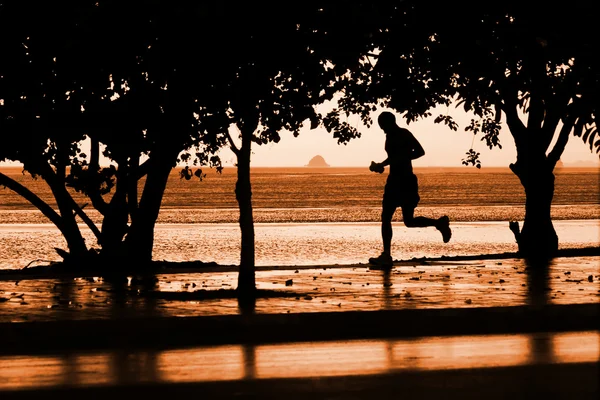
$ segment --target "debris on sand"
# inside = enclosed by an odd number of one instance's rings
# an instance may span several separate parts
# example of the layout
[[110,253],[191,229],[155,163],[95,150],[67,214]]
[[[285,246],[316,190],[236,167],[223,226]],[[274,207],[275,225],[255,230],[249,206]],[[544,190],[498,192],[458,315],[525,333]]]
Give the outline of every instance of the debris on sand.
[[291,279],[285,281],[285,286],[292,286],[293,284],[293,280]]

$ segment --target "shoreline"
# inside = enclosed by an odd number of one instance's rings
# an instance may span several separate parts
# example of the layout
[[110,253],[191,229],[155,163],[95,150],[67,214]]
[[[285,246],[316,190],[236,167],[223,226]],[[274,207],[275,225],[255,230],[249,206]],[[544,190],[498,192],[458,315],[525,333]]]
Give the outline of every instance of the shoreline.
[[[381,248],[380,222],[327,222],[321,223],[299,222],[290,223],[256,222],[255,226],[256,266],[333,265],[351,265],[367,262],[368,258],[379,253]],[[453,224],[453,239],[448,243],[443,243],[438,232],[432,228],[410,229],[395,220],[392,254],[397,259],[450,256],[473,256],[517,252],[514,236],[506,222],[457,222]],[[204,223],[189,221],[188,223],[166,224],[159,223],[155,229],[154,259],[175,262],[201,261],[229,265],[239,264],[240,229],[238,223]],[[51,225],[42,226],[34,224],[0,225],[0,256],[0,270],[19,270],[24,267],[62,261],[54,249],[65,248],[65,242],[59,231]],[[576,249],[600,246],[599,233],[600,220],[572,220],[555,221],[555,228],[559,237],[559,249]],[[82,229],[86,242],[93,248],[97,249],[95,238],[90,230]],[[34,260],[41,260],[30,264]]]
[[[240,266],[229,264],[219,264],[213,261],[202,261],[198,260],[180,261],[153,260],[149,266],[118,270],[117,271],[104,268],[83,268],[79,270],[73,269],[61,262],[56,262],[17,269],[6,269],[0,270],[0,281],[37,279],[70,278],[80,278],[104,276],[130,276],[161,274],[171,274],[229,272],[237,272]],[[504,252],[473,255],[464,255],[414,258],[408,259],[394,259],[394,266],[422,266],[467,261],[505,260],[510,259],[524,260],[517,252]],[[368,268],[369,263],[355,263],[351,264],[277,265],[265,266],[255,266],[255,271],[283,271],[315,269]],[[589,246],[591,247],[559,249],[554,258],[577,258],[600,257],[600,246]]]
[[[316,170],[363,170],[369,172],[368,163],[364,165],[346,166],[310,166],[306,165],[296,166],[266,166],[254,165],[250,168],[257,170],[303,170],[307,171]],[[422,166],[414,165],[413,170],[442,170],[440,171],[455,170],[461,172],[468,172],[481,173],[485,171],[504,171],[512,173],[509,167],[505,165],[496,165],[488,166],[484,165],[479,169],[468,166],[460,165],[456,165]],[[560,167],[556,167],[554,172],[571,171],[596,171],[600,170],[600,163],[594,164],[591,162],[578,165],[567,164]],[[0,165],[0,172],[6,171],[21,174],[23,170],[22,165]],[[223,171],[230,170],[238,169],[232,165],[225,165]],[[179,171],[185,168],[185,166],[175,166],[172,171]],[[212,168],[204,167],[211,171],[216,171]],[[106,165],[101,167],[107,167]]]

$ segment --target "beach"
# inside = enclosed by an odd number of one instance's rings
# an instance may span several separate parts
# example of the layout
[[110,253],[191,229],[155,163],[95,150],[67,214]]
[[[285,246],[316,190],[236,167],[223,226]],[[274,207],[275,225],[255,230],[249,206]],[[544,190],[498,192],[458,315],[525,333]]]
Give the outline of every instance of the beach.
[[[379,224],[381,208],[381,197],[386,174],[372,174],[365,168],[253,168],[252,173],[254,215],[256,238],[257,265],[351,264],[364,262],[381,251]],[[467,168],[415,168],[419,180],[421,200],[414,214],[435,218],[448,214],[454,234],[449,244],[441,243],[439,232],[432,228],[407,229],[402,223],[401,213],[397,211],[394,220],[393,256],[397,259],[495,253],[516,251],[516,242],[508,227],[508,221],[524,221],[524,192],[518,180],[507,168],[494,168],[479,170]],[[156,226],[153,256],[154,260],[215,262],[219,264],[239,264],[240,233],[238,223],[239,214],[234,194],[236,176],[234,168],[226,168],[221,175],[209,170],[202,181],[181,179],[177,169],[171,173]],[[0,269],[20,268],[60,260],[54,248],[65,248],[66,244],[59,231],[36,209],[8,190],[0,190]],[[600,241],[600,192],[597,169],[564,168],[556,173],[556,188],[552,210],[552,216],[561,248],[578,248],[598,245]],[[4,171],[52,204],[51,193],[42,180],[33,180],[16,167]],[[81,222],[80,227],[89,247],[97,248],[97,242],[87,227]],[[101,222],[100,215],[87,207],[86,211],[94,222]],[[81,204],[88,203],[79,193],[73,193]]]
[[[273,266],[353,264],[367,262],[368,258],[379,254],[381,250],[380,225],[376,222],[321,222],[317,223],[256,223],[256,264],[260,266]],[[452,222],[453,238],[448,244],[442,242],[440,233],[433,228],[407,228],[400,222],[395,222],[392,255],[397,259],[502,253],[517,251],[517,245],[506,221],[475,221],[471,222]],[[231,223],[157,224],[154,246],[154,260],[179,262],[196,260],[227,265],[239,263],[240,232],[237,224]],[[0,269],[17,269],[61,260],[53,248],[66,246],[59,232],[54,226],[47,224],[0,224]],[[559,248],[579,248],[597,246],[600,241],[600,220],[586,219],[582,220],[559,220],[554,222],[559,238]],[[89,243],[94,243],[94,239],[89,231],[81,227]]]
[[44,395],[68,398],[95,397],[127,393],[152,397],[199,391],[212,398],[270,396],[295,398],[340,396],[344,398],[394,398],[398,391],[421,398],[471,398],[465,392],[488,398],[528,398],[528,393],[546,393],[548,398],[596,399],[598,391],[600,288],[599,255],[582,257],[557,257],[546,269],[534,270],[521,259],[498,256],[469,260],[398,260],[391,271],[370,270],[367,265],[257,267],[257,284],[260,293],[252,312],[245,311],[230,290],[236,285],[236,266],[202,265],[202,272],[162,271],[143,281],[131,276],[123,283],[91,276],[33,279],[26,277],[0,280],[0,296],[8,300],[0,304],[0,393],[3,398],[34,398]]
[[[587,193],[568,196],[595,179],[588,172],[562,181],[552,213],[562,255],[543,267],[531,265],[516,255],[517,247],[507,222],[524,218],[517,185],[504,196],[492,195],[496,184],[491,183],[477,195],[461,193],[467,188],[494,178],[513,179],[502,171],[497,175],[457,174],[452,190],[442,190],[442,173],[430,171],[423,181],[427,190],[418,212],[431,217],[451,215],[452,240],[445,245],[434,228],[408,229],[396,214],[392,247],[395,264],[391,271],[370,270],[366,260],[381,251],[377,184],[357,197],[353,194],[367,177],[354,169],[344,174],[270,169],[257,175],[255,220],[257,300],[249,306],[238,301],[236,292],[240,242],[237,210],[225,194],[217,205],[197,186],[192,193],[181,180],[173,180],[155,231],[153,271],[126,273],[124,279],[111,279],[98,270],[56,274],[47,265],[59,259],[53,247],[65,247],[59,232],[31,208],[9,201],[0,211],[0,393],[3,398],[26,398],[39,396],[88,397],[135,393],[151,397],[164,393],[187,393],[199,390],[213,398],[265,396],[276,389],[275,397],[304,398],[310,393],[321,397],[385,398],[400,390],[427,398],[465,398],[464,390],[494,398],[520,398],[527,393],[546,393],[553,398],[594,398],[597,392],[598,328],[600,297],[599,207]],[[280,190],[282,201],[269,197],[265,184],[270,178]],[[229,194],[232,176],[224,175],[228,179],[212,189]],[[345,198],[324,195],[330,186],[347,193]],[[96,242],[88,229],[80,225],[89,246]]]

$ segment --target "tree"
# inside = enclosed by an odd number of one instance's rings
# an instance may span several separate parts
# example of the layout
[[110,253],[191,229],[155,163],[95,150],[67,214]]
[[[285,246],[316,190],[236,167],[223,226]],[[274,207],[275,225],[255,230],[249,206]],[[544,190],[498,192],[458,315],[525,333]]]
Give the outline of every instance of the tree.
[[[272,12],[270,4],[239,5],[234,9],[213,9],[201,20],[210,26],[213,34],[218,40],[204,44],[204,50],[213,56],[216,62],[212,70],[204,70],[208,74],[205,78],[211,85],[205,84],[202,96],[197,96],[200,106],[199,121],[205,137],[214,137],[216,142],[226,139],[237,160],[237,179],[235,191],[240,211],[239,221],[241,233],[240,266],[237,289],[241,297],[253,296],[255,288],[255,240],[253,223],[251,177],[250,173],[252,146],[278,142],[282,131],[288,131],[297,136],[303,124],[308,121],[313,129],[323,122],[323,117],[314,110],[316,106],[332,99],[336,89],[334,84],[336,75],[332,67],[311,48],[313,31],[309,27],[320,10],[316,6],[304,5],[291,6],[283,12]],[[346,125],[337,127],[335,134],[341,142],[355,136],[357,132]]]
[[[32,202],[59,227],[68,244],[73,259],[89,254],[75,220],[75,214],[81,217],[95,233],[101,248],[102,261],[128,256],[139,265],[151,260],[155,225],[168,177],[182,150],[196,148],[195,161],[218,166],[218,158],[210,158],[198,136],[191,137],[197,122],[193,111],[197,109],[185,82],[174,77],[176,68],[168,68],[161,74],[161,62],[168,66],[168,53],[162,60],[149,50],[160,40],[170,43],[159,32],[170,32],[158,17],[163,11],[157,2],[97,2],[83,1],[42,5],[25,2],[4,4],[2,10],[4,34],[1,42],[3,53],[8,56],[0,66],[0,128],[3,134],[2,158],[22,162],[26,171],[47,181],[55,195],[60,215],[33,194],[5,176],[0,176],[3,183]],[[85,194],[102,216],[102,228],[98,228],[74,201],[68,187]],[[129,23],[106,31],[106,23],[118,13]],[[104,155],[112,160],[110,167],[100,167],[100,144],[105,146]],[[89,154],[83,153],[80,144],[86,136],[92,145]],[[169,7],[167,15],[181,17],[181,8]],[[145,182],[142,192],[138,197],[138,183],[144,177]],[[172,48],[168,52],[175,55],[181,48]],[[194,25],[180,19],[190,29]],[[140,165],[143,155],[148,159]]]
[[56,21],[57,27],[52,30],[48,23],[47,7],[41,6],[34,11],[27,8],[27,4],[13,2],[0,4],[1,28],[0,51],[3,57],[0,67],[0,127],[2,142],[0,149],[0,159],[20,161],[31,176],[42,178],[50,187],[57,205],[58,212],[24,186],[0,173],[0,183],[21,195],[35,206],[56,225],[63,235],[68,245],[70,256],[80,259],[87,257],[89,253],[76,221],[77,214],[93,229],[94,225],[73,198],[67,189],[68,164],[81,152],[78,144],[83,138],[81,131],[72,128],[82,113],[80,103],[70,100],[69,92],[76,88],[65,82],[56,70],[57,47],[51,43],[53,38],[63,46],[68,35],[68,20],[80,12],[80,8],[56,7],[60,18]]
[[[547,6],[525,7],[516,2],[492,3],[465,10],[454,3],[439,5],[432,11],[428,4],[407,1],[363,6],[379,8],[386,17],[380,19],[377,28],[368,27],[373,42],[355,47],[354,51],[364,62],[357,68],[351,69],[344,81],[344,98],[339,107],[347,113],[359,113],[367,124],[371,123],[370,115],[373,105],[389,107],[403,114],[407,122],[430,115],[435,105],[461,105],[476,116],[465,130],[480,136],[490,148],[501,147],[498,135],[504,119],[517,149],[517,161],[509,166],[522,183],[526,195],[525,218],[522,232],[514,222],[510,226],[516,234],[520,252],[526,256],[550,256],[558,249],[558,239],[551,220],[550,208],[554,191],[554,169],[571,135],[579,136],[599,153],[600,149],[596,120],[598,111],[599,67],[596,52],[599,37],[594,31],[593,11],[587,2],[576,1],[561,9]],[[457,124],[448,115],[440,115],[435,120],[457,130]],[[479,165],[478,154],[470,149],[463,164]]]
[[[103,259],[125,258],[136,265],[144,265],[151,261],[155,226],[169,174],[177,162],[179,153],[186,147],[187,128],[180,129],[193,118],[188,106],[182,106],[183,100],[167,92],[165,84],[149,75],[147,59],[150,47],[158,39],[153,16],[157,15],[156,2],[130,2],[101,1],[92,3],[76,25],[78,36],[71,46],[79,51],[63,54],[65,73],[79,88],[80,100],[86,107],[82,128],[91,140],[90,162],[72,168],[71,183],[73,187],[89,196],[94,206],[103,216],[101,240]],[[113,165],[104,169],[98,164],[100,144],[105,146],[104,155],[112,160]],[[107,30],[107,23],[118,14],[126,22]],[[146,179],[140,194],[137,187],[142,179]],[[113,188],[114,192],[107,202],[104,198]],[[148,158],[140,165],[142,157]]]

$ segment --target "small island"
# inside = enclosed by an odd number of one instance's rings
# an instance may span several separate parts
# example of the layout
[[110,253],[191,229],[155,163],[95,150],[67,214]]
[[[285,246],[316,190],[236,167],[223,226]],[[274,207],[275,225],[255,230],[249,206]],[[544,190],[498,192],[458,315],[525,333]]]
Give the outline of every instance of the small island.
[[306,167],[321,168],[326,167],[330,167],[330,165],[326,163],[325,159],[320,155],[316,155],[316,156],[312,158],[306,166]]

